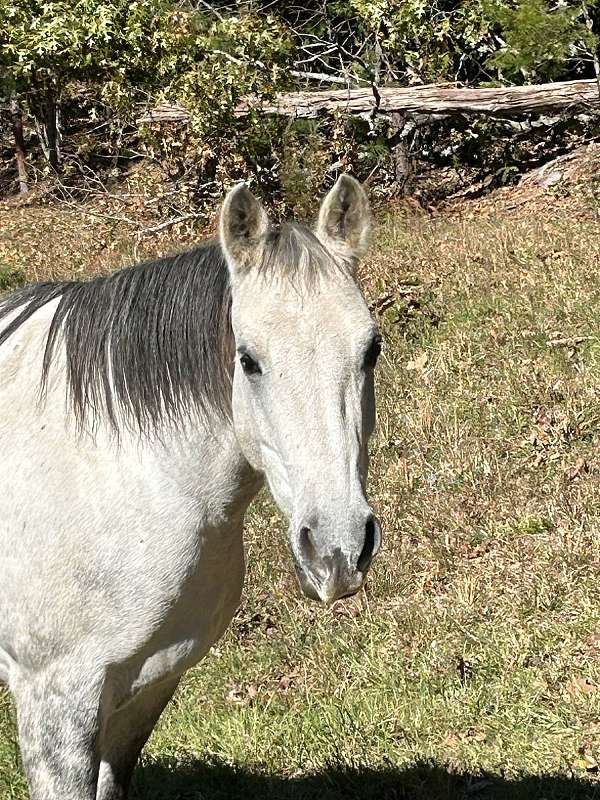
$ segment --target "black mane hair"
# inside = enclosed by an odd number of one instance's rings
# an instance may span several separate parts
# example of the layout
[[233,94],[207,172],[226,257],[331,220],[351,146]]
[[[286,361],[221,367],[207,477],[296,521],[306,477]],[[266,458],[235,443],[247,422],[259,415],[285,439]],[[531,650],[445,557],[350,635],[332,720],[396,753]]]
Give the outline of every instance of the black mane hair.
[[85,282],[40,283],[20,289],[0,303],[0,321],[13,311],[23,308],[0,333],[0,345],[40,308],[56,299],[60,299],[49,329],[44,353],[42,382],[46,384],[58,341],[64,340],[68,384],[75,414],[81,424],[88,410],[106,413],[112,425],[117,427],[123,411],[144,431],[161,419],[176,419],[194,408],[203,410],[216,409],[224,415],[229,415],[231,397],[232,337],[230,322],[231,296],[227,266],[219,244],[211,243],[180,254],[138,264],[110,275]]
[[[132,420],[141,431],[148,431],[164,421],[176,421],[193,411],[216,411],[225,417],[230,416],[234,344],[230,318],[231,296],[228,267],[219,243],[209,242],[186,252],[146,262],[85,282],[38,283],[17,291],[0,302],[0,346],[37,311],[53,300],[59,301],[47,334],[42,371],[42,390],[46,385],[59,342],[64,343],[68,386],[72,404],[79,425],[91,411],[96,419],[104,412],[116,430],[124,420]],[[261,271],[297,279],[308,285],[319,273],[336,268],[334,260],[308,228],[291,223],[270,230],[262,256]],[[13,312],[18,312],[3,329],[1,321]]]

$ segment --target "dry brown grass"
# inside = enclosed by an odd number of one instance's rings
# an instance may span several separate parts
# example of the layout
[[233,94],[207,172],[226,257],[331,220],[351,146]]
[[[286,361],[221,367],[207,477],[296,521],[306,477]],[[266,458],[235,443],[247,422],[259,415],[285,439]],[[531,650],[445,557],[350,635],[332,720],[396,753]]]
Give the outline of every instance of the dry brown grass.
[[[363,272],[366,293],[381,322],[387,343],[379,374],[379,428],[373,444],[372,496],[383,523],[386,541],[365,594],[326,610],[299,598],[285,546],[284,523],[263,495],[250,516],[247,536],[249,575],[243,604],[223,642],[188,677],[151,742],[137,778],[137,797],[162,798],[391,798],[591,798],[600,796],[597,780],[600,760],[600,330],[600,236],[592,192],[562,211],[555,191],[542,214],[538,203],[472,216],[469,206],[449,216],[428,217],[397,212],[382,220],[378,239]],[[98,230],[69,229],[59,213],[27,209],[22,222],[38,249],[23,255],[22,228],[1,226],[2,258],[22,263],[31,278],[103,271],[134,254],[119,231],[113,250],[100,243]],[[10,710],[0,699],[0,797],[21,800],[26,796],[18,767]],[[139,257],[159,246],[143,240]]]

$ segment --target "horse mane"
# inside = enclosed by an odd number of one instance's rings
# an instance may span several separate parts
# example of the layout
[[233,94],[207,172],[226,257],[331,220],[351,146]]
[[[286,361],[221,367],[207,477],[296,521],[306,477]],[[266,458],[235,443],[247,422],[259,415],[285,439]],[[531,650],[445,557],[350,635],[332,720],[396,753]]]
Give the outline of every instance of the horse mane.
[[215,409],[226,416],[230,412],[233,343],[230,322],[231,295],[227,267],[219,245],[211,243],[180,254],[142,263],[87,282],[44,283],[26,287],[8,297],[0,307],[0,322],[8,313],[22,307],[21,311],[0,334],[0,345],[40,308],[55,299],[60,299],[48,331],[43,361],[42,385],[47,383],[59,339],[64,342],[68,388],[75,414],[80,425],[90,410],[97,416],[104,412],[115,429],[124,415],[131,418],[141,430],[147,430],[161,420],[176,420],[195,408],[204,411]]
[[[42,389],[46,387],[59,342],[64,343],[68,391],[77,421],[81,426],[91,411],[96,419],[104,413],[117,431],[124,420],[133,422],[138,429],[148,432],[164,422],[181,420],[193,412],[216,412],[227,419],[230,415],[234,344],[230,318],[231,296],[228,268],[219,243],[210,242],[179,254],[141,263],[95,280],[32,284],[0,301],[0,323],[12,312],[22,309],[0,332],[0,346],[37,311],[53,300],[60,299],[47,333],[42,372]],[[308,228],[290,223],[273,230],[267,241],[259,268],[264,272],[299,277],[307,283],[324,270],[331,269],[332,258]]]

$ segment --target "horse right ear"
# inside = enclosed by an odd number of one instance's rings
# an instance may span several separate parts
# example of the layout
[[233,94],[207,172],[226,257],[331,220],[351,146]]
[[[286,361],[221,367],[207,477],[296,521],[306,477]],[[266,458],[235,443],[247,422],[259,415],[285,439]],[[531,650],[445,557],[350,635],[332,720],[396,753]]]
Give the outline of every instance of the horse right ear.
[[232,278],[242,275],[255,266],[266,235],[269,229],[269,222],[267,214],[259,200],[257,200],[244,183],[239,183],[226,196],[220,215],[220,242],[226,258]]
[[349,265],[354,272],[358,260],[364,255],[368,247],[372,224],[372,220],[367,195],[358,181],[349,175],[342,174],[322,202],[319,214],[316,233],[321,242],[330,252]]

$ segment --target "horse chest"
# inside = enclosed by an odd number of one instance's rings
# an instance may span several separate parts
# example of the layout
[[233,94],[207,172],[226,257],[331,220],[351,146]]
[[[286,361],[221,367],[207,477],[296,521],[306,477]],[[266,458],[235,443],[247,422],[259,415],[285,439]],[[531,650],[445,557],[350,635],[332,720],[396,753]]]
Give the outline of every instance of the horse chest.
[[138,639],[135,651],[114,670],[116,702],[123,702],[148,686],[181,673],[202,658],[225,631],[239,603],[242,588],[245,567],[240,525],[235,524],[201,535],[196,556],[187,561],[180,558],[176,569],[166,567],[161,574],[154,565],[152,573],[157,582],[141,600],[140,611],[144,630],[136,633],[135,613],[120,638],[123,650],[131,649],[131,643]]

